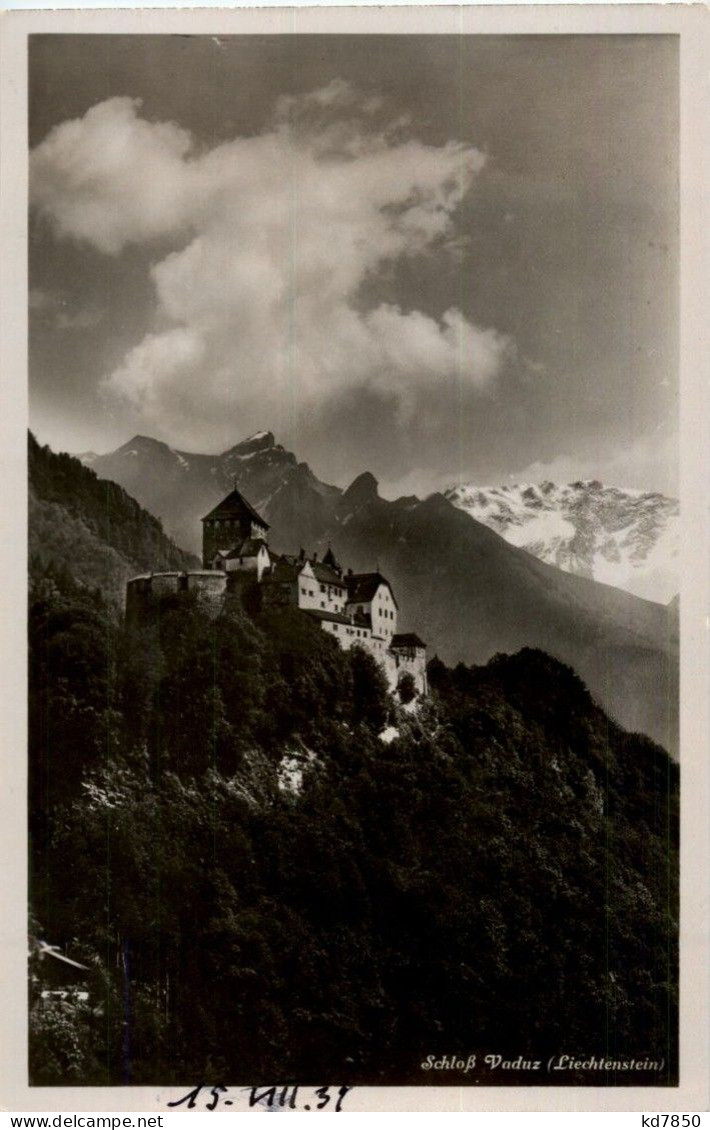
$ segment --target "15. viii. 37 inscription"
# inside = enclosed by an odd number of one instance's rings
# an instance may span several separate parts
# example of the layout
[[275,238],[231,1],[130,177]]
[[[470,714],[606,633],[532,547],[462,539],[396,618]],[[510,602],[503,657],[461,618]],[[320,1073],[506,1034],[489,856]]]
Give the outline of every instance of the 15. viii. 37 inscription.
[[[249,1094],[248,1103],[249,1108],[261,1106],[271,1109],[310,1111],[325,1111],[331,1113],[342,1112],[343,1101],[352,1088],[347,1086],[340,1086],[337,1090],[329,1086],[306,1088],[296,1085],[257,1087],[240,1088]],[[234,1100],[229,1097],[230,1088],[220,1085],[209,1087],[201,1083],[179,1099],[167,1103],[168,1108],[176,1108],[185,1105],[186,1109],[216,1110],[219,1106],[228,1107],[235,1105]]]

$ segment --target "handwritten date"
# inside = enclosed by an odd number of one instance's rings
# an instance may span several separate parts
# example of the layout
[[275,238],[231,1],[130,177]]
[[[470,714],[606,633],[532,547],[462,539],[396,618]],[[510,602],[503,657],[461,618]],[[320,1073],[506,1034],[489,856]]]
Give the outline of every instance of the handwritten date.
[[[343,1099],[353,1088],[341,1085],[337,1090],[328,1086],[305,1088],[295,1085],[243,1088],[249,1095],[248,1104],[249,1108],[261,1106],[274,1110],[279,1109],[309,1111],[326,1110],[333,1113],[342,1111]],[[221,1085],[210,1087],[201,1083],[179,1099],[168,1103],[168,1107],[176,1108],[186,1104],[186,1109],[202,1109],[211,1111],[234,1105],[234,1101],[228,1097],[230,1088]]]

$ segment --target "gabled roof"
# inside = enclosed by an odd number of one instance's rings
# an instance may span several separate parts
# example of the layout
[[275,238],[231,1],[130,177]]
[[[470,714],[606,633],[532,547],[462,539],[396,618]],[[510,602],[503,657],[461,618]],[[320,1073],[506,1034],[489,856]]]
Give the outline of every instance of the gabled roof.
[[283,565],[294,566],[298,564],[303,565],[305,559],[300,559],[294,555],[284,554],[277,554],[272,550],[270,548],[270,554],[273,561]]
[[262,579],[262,584],[270,584],[293,583],[297,581],[303,565],[297,565],[280,559],[273,567],[273,570]]
[[390,645],[391,649],[402,648],[426,648],[426,644],[414,633],[404,633],[402,634],[397,634],[393,636]]
[[242,518],[246,517],[259,524],[265,529],[269,529],[269,525],[239,491],[235,488],[215,507],[201,520],[205,521],[217,518]]
[[339,623],[346,625],[351,626],[351,622],[349,618],[341,614],[315,609],[303,609],[307,614],[320,621],[325,621]]
[[266,541],[262,538],[247,538],[228,551],[226,555],[228,559],[233,559],[241,557],[256,557],[261,549],[266,547]]
[[348,575],[345,579],[348,591],[348,602],[353,603],[368,603],[373,599],[380,585],[384,584],[389,588],[394,604],[398,609],[398,605],[389,581],[380,573],[376,571],[374,572]]
[[346,588],[346,583],[344,579],[331,568],[328,564],[315,562],[311,560],[310,564],[315,577],[320,582],[336,586],[342,589]]

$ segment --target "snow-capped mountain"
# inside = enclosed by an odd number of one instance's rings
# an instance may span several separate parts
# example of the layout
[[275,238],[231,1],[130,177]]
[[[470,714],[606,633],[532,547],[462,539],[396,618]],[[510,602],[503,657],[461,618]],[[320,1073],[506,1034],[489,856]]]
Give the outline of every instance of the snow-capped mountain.
[[606,486],[593,479],[560,486],[550,482],[483,487],[469,483],[449,488],[444,494],[450,502],[499,534],[512,544],[559,568],[620,588],[642,597],[666,604],[677,594],[679,586],[678,571],[679,501],[660,494]]

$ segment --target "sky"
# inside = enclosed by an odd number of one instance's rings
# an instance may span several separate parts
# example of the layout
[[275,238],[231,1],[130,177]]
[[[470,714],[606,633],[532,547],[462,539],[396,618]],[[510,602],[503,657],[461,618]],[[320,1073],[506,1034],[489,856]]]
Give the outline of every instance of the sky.
[[268,429],[323,479],[345,486],[364,469],[376,474],[384,495],[425,494],[453,483],[597,479],[613,485],[676,493],[678,378],[678,40],[671,36],[54,36],[30,37],[30,419],[38,438],[59,450],[108,452],[140,432],[187,451],[221,452],[256,430]]

